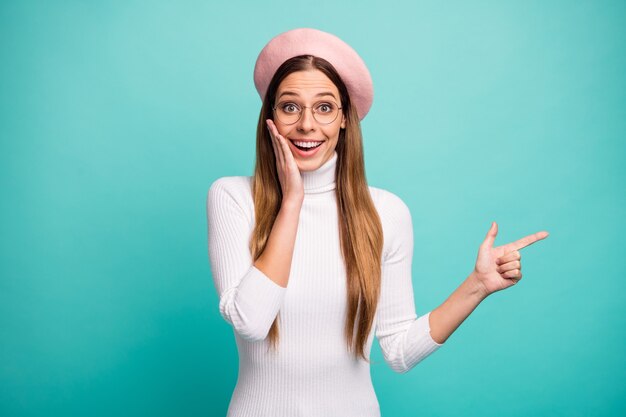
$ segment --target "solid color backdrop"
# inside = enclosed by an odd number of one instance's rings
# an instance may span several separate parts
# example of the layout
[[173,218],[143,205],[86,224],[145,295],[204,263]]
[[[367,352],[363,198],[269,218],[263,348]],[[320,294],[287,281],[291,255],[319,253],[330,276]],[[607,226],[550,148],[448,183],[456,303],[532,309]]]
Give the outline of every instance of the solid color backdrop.
[[490,296],[439,350],[407,374],[395,374],[385,363],[374,340],[372,374],[383,416],[609,416],[626,414],[626,323],[624,262],[626,91],[626,4],[615,1],[339,2],[322,0],[314,2],[107,1],[3,1],[0,7],[0,172],[2,221],[0,255],[0,416],[224,416],[236,381],[238,361],[232,328],[220,317],[208,261],[205,198],[211,182],[224,175],[252,175],[256,124],[261,103],[251,79],[256,55],[271,37],[295,27],[312,27],[334,33],[354,47],[371,69],[375,92],[374,106],[362,124],[368,182],[398,194],[412,210],[415,238],[413,277],[416,307],[420,315],[438,306],[470,274],[479,247],[493,220],[500,224],[496,245],[545,229],[551,236],[522,250],[523,278],[517,286]]

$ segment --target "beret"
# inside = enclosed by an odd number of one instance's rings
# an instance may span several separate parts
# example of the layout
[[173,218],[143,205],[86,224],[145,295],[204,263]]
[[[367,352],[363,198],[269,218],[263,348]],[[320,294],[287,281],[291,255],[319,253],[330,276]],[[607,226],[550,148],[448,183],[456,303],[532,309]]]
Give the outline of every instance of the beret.
[[261,51],[256,61],[254,72],[254,80],[255,86],[262,100],[265,96],[270,82],[276,71],[286,60],[299,55],[311,55],[322,58],[331,63],[346,86],[352,103],[356,108],[360,121],[364,118],[372,105],[373,97],[373,84],[369,71],[360,56],[346,43],[333,34],[310,28],[298,28],[281,33],[270,40]]

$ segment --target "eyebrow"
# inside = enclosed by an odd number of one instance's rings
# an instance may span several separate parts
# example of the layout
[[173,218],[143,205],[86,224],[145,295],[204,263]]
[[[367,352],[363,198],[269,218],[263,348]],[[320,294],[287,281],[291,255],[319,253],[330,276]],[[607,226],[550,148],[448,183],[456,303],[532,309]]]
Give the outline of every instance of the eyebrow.
[[[316,94],[316,96],[314,97],[330,96],[336,99],[335,95],[331,92],[323,92]],[[299,96],[297,93],[289,91],[286,91],[282,93],[277,97],[279,98],[285,95]]]

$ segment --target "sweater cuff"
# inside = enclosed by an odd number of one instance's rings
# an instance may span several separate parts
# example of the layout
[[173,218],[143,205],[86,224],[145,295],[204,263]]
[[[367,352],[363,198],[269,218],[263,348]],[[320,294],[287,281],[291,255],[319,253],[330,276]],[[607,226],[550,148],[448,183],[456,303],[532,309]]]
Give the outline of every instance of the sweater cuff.
[[444,345],[435,342],[430,333],[429,317],[430,312],[418,318],[408,330],[406,340],[411,344],[406,348],[405,359],[405,365],[410,368]]
[[225,318],[231,322],[237,332],[244,338],[250,340],[261,340],[265,338],[282,305],[287,288],[278,285],[252,264],[240,282],[237,288],[224,296],[220,302],[220,310]]
[[[276,283],[256,267],[253,264],[244,278],[240,283],[238,292],[240,305],[250,307],[250,311],[254,311],[258,320],[273,322],[282,304],[284,297],[287,288],[281,286]],[[260,316],[261,315],[265,316],[265,320]]]

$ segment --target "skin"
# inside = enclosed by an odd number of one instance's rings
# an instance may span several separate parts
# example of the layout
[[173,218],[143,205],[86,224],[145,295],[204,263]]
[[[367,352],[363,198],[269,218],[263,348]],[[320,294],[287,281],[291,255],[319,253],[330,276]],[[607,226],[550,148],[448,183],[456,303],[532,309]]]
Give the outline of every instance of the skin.
[[[345,128],[345,116],[341,110],[333,123],[325,125],[316,121],[310,108],[313,104],[321,100],[329,100],[341,106],[339,91],[332,81],[323,73],[318,70],[292,72],[281,82],[277,90],[275,104],[285,100],[292,101],[306,107],[299,121],[294,124],[288,125],[284,124],[277,118],[267,121],[271,135],[281,142],[285,140],[290,152],[278,151],[288,168],[294,166],[290,165],[292,157],[299,171],[312,171],[317,169],[330,159],[336,147],[341,129]],[[304,157],[298,154],[292,140],[308,140],[323,141],[321,146],[314,156]],[[300,185],[296,180],[293,185]]]
[[[310,109],[306,109],[300,120],[296,124],[288,126],[268,119],[267,123],[276,157],[278,173],[283,193],[283,201],[264,252],[254,265],[283,288],[287,286],[300,211],[304,197],[303,185],[300,171],[316,170],[331,157],[337,143],[340,129],[345,127],[345,119],[343,115],[330,125],[319,125],[313,117]],[[430,333],[435,342],[442,344],[486,297],[494,293],[513,286],[522,279],[521,249],[549,236],[548,232],[541,231],[500,246],[493,246],[498,230],[497,222],[493,222],[484,240],[480,245],[474,269],[460,286],[438,307],[432,311],[429,317]],[[305,106],[310,106],[317,101],[316,94],[329,91],[336,96],[336,103],[340,103],[337,87],[319,70],[292,72],[278,87],[277,98],[286,90],[295,93],[291,98]],[[290,140],[295,138],[324,140],[323,148],[312,158],[300,158]]]
[[493,222],[486,236],[479,249],[474,269],[462,284],[438,307],[431,311],[429,318],[431,336],[435,342],[442,344],[460,325],[483,300],[495,292],[511,287],[521,280],[522,276],[521,257],[519,250],[549,236],[547,231],[540,231],[504,245],[494,247],[494,243],[498,230],[497,222]]
[[[303,183],[300,171],[316,170],[331,157],[338,141],[340,129],[345,128],[345,118],[342,111],[333,124],[321,125],[313,118],[310,108],[305,110],[298,122],[292,125],[284,125],[277,119],[276,124],[270,119],[266,120],[276,158],[277,169],[283,195],[280,208],[268,239],[267,246],[261,255],[253,265],[280,286],[287,287],[299,221],[299,217],[304,197]],[[278,102],[287,97],[303,106],[310,107],[322,98],[318,94],[331,93],[323,98],[331,98],[335,103],[340,104],[338,88],[319,70],[292,72],[279,85],[276,96]],[[301,158],[290,139],[311,139],[324,141],[317,153],[311,158]],[[285,96],[286,92],[293,93]]]

